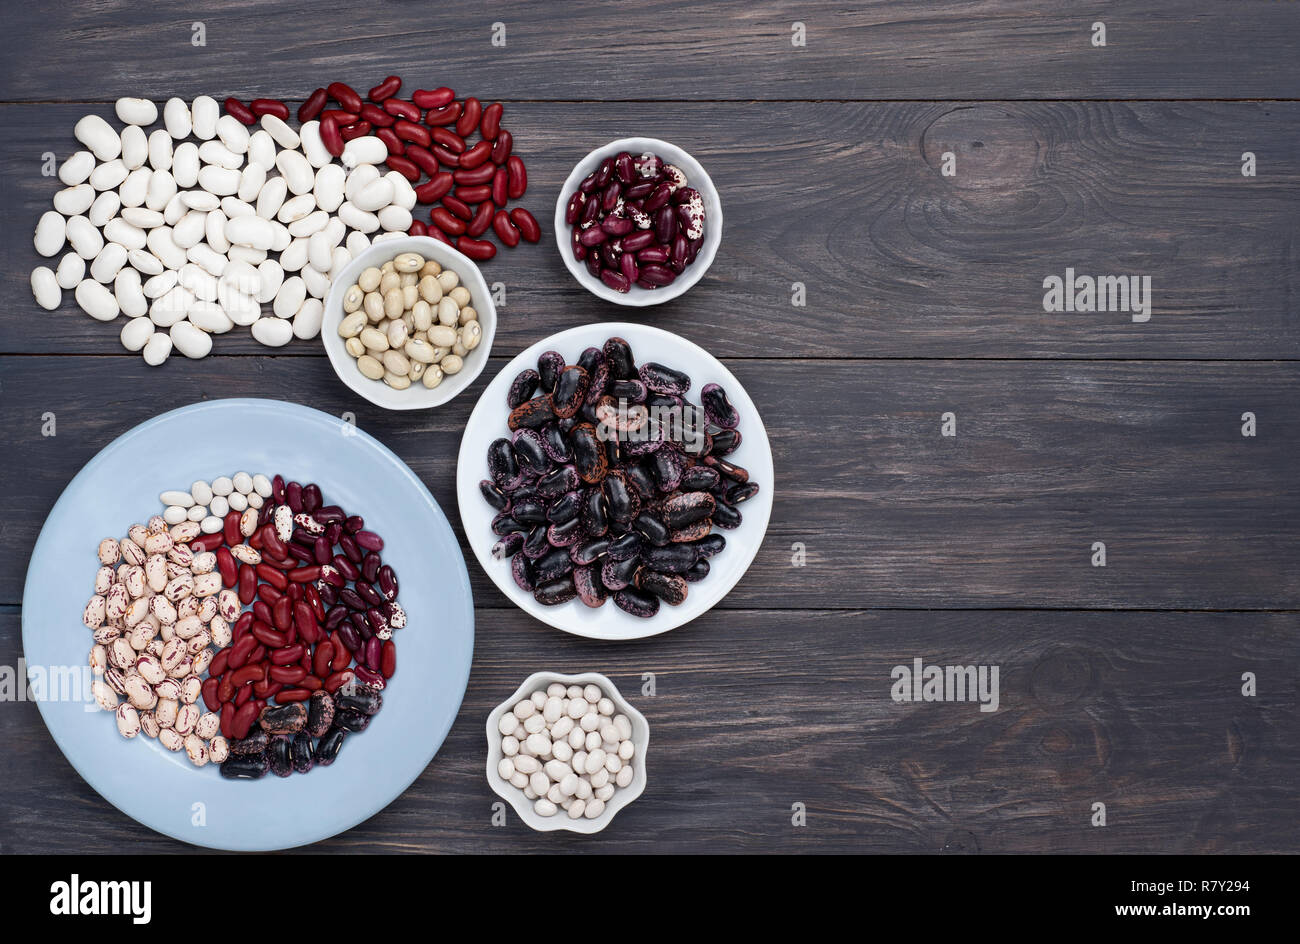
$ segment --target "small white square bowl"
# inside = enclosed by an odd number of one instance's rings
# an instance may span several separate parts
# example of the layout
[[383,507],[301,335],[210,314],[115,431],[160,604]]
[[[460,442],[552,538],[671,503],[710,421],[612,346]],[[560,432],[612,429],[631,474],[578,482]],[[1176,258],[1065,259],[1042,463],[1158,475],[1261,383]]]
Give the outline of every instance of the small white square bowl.
[[[374,243],[349,263],[332,283],[326,298],[321,332],[325,348],[335,372],[344,384],[371,403],[392,410],[426,409],[446,403],[472,384],[487,363],[495,334],[496,312],[487,283],[477,265],[459,251],[435,238],[424,236],[403,236]],[[337,329],[343,318],[343,296],[367,267],[377,267],[405,252],[414,252],[456,272],[469,293],[482,330],[480,345],[466,355],[461,371],[445,377],[437,387],[430,389],[417,381],[404,391],[391,388],[381,380],[371,380],[360,372],[356,360],[346,350]]]
[[[596,833],[604,829],[618,812],[642,794],[647,782],[646,759],[649,741],[648,723],[643,715],[625,700],[615,685],[604,675],[592,672],[571,675],[544,671],[530,675],[511,696],[490,713],[486,725],[488,747],[486,773],[491,790],[510,803],[523,823],[538,831],[566,830],[586,834]],[[617,712],[625,714],[631,723],[632,731],[631,739],[635,748],[632,782],[626,787],[617,789],[600,815],[592,819],[570,819],[565,811],[561,810],[549,817],[540,816],[533,808],[534,801],[527,799],[523,791],[499,777],[498,766],[503,757],[499,725],[501,717],[517,703],[537,690],[544,690],[555,682],[566,686],[594,684],[615,704]]]
[[[686,151],[666,141],[644,137],[631,137],[617,140],[592,151],[577,164],[561,188],[555,211],[554,228],[558,249],[566,267],[578,282],[598,297],[623,306],[646,307],[664,303],[685,293],[702,278],[714,259],[722,237],[723,217],[718,191],[702,165]],[[597,169],[603,160],[625,150],[634,155],[653,153],[668,163],[674,164],[687,174],[687,185],[699,191],[706,207],[704,242],[694,262],[669,285],[652,290],[633,285],[628,293],[617,292],[592,275],[584,263],[575,259],[571,247],[571,226],[564,221],[567,202],[584,178]]]

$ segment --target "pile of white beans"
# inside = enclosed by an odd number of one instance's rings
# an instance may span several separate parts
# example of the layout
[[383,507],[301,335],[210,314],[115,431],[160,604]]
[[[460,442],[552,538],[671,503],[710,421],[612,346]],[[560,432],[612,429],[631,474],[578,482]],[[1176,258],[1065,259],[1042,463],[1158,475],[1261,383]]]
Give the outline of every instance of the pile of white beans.
[[[201,95],[190,104],[179,98],[169,99],[162,111],[163,127],[145,134],[158,118],[158,107],[148,99],[118,98],[115,112],[125,126],[120,132],[98,115],[87,115],[75,124],[74,135],[85,147],[61,163],[58,177],[66,185],[37,224],[34,241],[37,253],[50,259],[69,247],[54,269],[39,265],[31,274],[32,290],[40,307],[53,311],[62,303],[62,290],[73,290],[78,305],[95,320],[110,322],[125,313],[121,343],[154,367],[165,362],[173,348],[193,359],[209,354],[213,336],[247,325],[256,341],[274,347],[319,335],[330,278],[374,240],[406,234],[417,197],[408,180],[395,171],[379,172],[388,150],[377,137],[361,137],[347,143],[339,165],[320,140],[319,121],[307,122],[297,130],[268,114],[253,131],[219,109],[216,99]],[[271,315],[263,316],[262,304],[271,304]]]
[[118,731],[126,739],[143,733],[173,752],[184,751],[195,766],[226,760],[229,744],[220,734],[220,717],[200,706],[201,680],[217,650],[231,644],[231,622],[242,608],[234,591],[223,589],[214,552],[195,553],[188,543],[199,535],[199,524],[187,520],[169,528],[161,516],[153,516],[146,525],[133,524],[124,539],[105,538],[98,546],[99,569],[95,577],[94,592],[83,611],[83,622],[94,634],[94,644],[87,657],[93,676],[92,695],[101,709],[115,712]]
[[210,483],[202,480],[194,482],[188,491],[170,490],[162,492],[159,497],[165,508],[162,516],[167,525],[175,525],[187,520],[198,522],[202,533],[211,534],[222,530],[225,516],[231,511],[243,512],[250,508],[259,510],[272,493],[272,483],[265,474],[250,475],[241,471],[230,477],[220,476]]
[[615,714],[615,705],[595,683],[584,686],[553,683],[545,690],[536,691],[503,714],[498,725],[503,756],[498,766],[499,776],[521,790],[533,803],[538,815],[550,817],[562,810],[572,819],[599,817],[617,790],[632,784],[635,752],[630,719],[622,713]]

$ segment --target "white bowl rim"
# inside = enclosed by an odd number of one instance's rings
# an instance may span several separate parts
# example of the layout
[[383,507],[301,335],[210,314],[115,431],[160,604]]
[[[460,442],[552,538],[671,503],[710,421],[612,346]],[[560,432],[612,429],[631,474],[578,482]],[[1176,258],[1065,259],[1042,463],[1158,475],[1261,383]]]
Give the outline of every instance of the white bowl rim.
[[[650,739],[648,722],[642,713],[627,701],[618,688],[607,676],[597,672],[569,674],[540,670],[529,676],[510,697],[497,706],[489,715],[486,724],[488,751],[486,771],[490,787],[500,797],[510,803],[522,821],[532,829],[543,832],[563,830],[592,835],[604,829],[618,812],[640,796],[644,791],[647,781],[646,761]],[[500,718],[516,703],[539,688],[544,688],[553,683],[586,685],[595,683],[614,703],[618,711],[627,715],[633,726],[632,739],[640,762],[635,765],[633,780],[626,788],[618,788],[601,815],[592,819],[573,820],[561,812],[551,817],[541,817],[521,790],[501,779],[496,768],[503,756],[500,744],[501,736],[497,728]]]
[[[482,569],[510,601],[540,621],[569,634],[595,639],[623,641],[644,638],[671,631],[707,613],[726,597],[752,566],[766,535],[775,496],[775,467],[766,430],[756,405],[735,376],[711,353],[680,335],[649,325],[627,322],[598,322],[569,328],[539,340],[511,359],[488,383],[470,415],[457,458],[457,501],[467,541]],[[687,347],[711,363],[741,417],[742,449],[755,448],[759,460],[752,456],[745,460],[746,467],[768,477],[759,494],[746,503],[745,521],[762,519],[751,543],[741,545],[730,538],[724,554],[736,553],[735,577],[723,588],[720,575],[712,575],[699,585],[680,607],[662,606],[656,616],[643,620],[620,611],[605,616],[605,607],[593,611],[575,600],[558,606],[544,606],[516,586],[512,578],[490,555],[490,531],[479,532],[466,517],[472,502],[483,503],[477,484],[485,475],[485,454],[469,456],[470,430],[499,418],[484,419],[488,411],[498,409],[487,400],[495,383],[503,377],[508,379],[526,366],[531,366],[541,352],[551,348],[563,351],[575,338],[588,334],[625,337],[634,348],[660,336]],[[707,586],[714,601],[706,605],[698,604]],[[611,633],[608,625],[624,628]],[[505,424],[503,409],[498,422]]]
[[[497,315],[489,286],[477,264],[455,248],[432,237],[404,235],[374,243],[350,261],[331,284],[325,300],[321,333],[322,341],[334,372],[345,386],[371,403],[389,410],[429,409],[449,402],[470,386],[487,365],[494,339]],[[438,387],[430,389],[417,382],[406,390],[396,390],[362,375],[336,332],[343,317],[342,296],[367,267],[412,250],[448,268],[453,269],[470,293],[482,331],[481,343],[465,358],[465,365],[459,373],[445,377]]]
[[[648,307],[664,303],[682,295],[695,285],[712,265],[721,241],[723,226],[723,214],[719,192],[705,169],[695,157],[679,146],[658,138],[636,136],[618,139],[591,151],[577,162],[562,186],[557,200],[554,223],[557,248],[568,271],[583,287],[599,298],[627,307]],[[566,200],[583,178],[606,157],[623,150],[634,153],[653,151],[670,163],[678,165],[688,174],[688,185],[700,191],[708,213],[705,241],[695,261],[670,285],[659,289],[647,290],[634,285],[627,294],[614,291],[589,273],[583,264],[574,259],[569,247],[570,227],[565,221]]]

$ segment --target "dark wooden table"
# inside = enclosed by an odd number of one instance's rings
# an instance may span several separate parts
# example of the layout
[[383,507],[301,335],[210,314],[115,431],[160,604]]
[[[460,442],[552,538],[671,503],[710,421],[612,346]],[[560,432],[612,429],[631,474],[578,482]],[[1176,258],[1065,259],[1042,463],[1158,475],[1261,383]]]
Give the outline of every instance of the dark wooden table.
[[[725,359],[763,411],[778,468],[772,524],[753,568],[716,610],[665,637],[607,645],[563,635],[514,610],[471,561],[478,643],[463,709],[435,761],[400,799],[361,826],[312,848],[323,851],[1300,852],[1299,420],[1300,6],[1163,0],[1086,11],[1071,3],[770,3],[372,4],[244,0],[191,9],[155,2],[9,4],[0,48],[0,278],[7,302],[0,342],[0,665],[17,664],[25,564],[45,515],[73,474],[112,438],[162,410],[209,398],[258,394],[345,412],[407,460],[455,521],[454,459],[469,411],[486,380],[521,348],[565,326],[630,316],[681,333]],[[71,303],[47,314],[31,300],[32,228],[58,184],[39,173],[44,153],[71,154],[73,123],[88,110],[109,116],[115,96],[269,95],[299,101],[321,82],[342,78],[363,89],[395,71],[415,87],[443,84],[505,104],[545,241],[498,257],[486,271],[509,288],[491,365],[470,393],[432,413],[386,414],[349,394],[313,342],[270,353],[243,336],[220,337],[211,358],[150,369]],[[723,245],[707,277],[682,300],[645,312],[613,308],[579,289],[550,244],[550,210],[568,169],[593,146],[629,133],[666,137],[697,155],[718,185],[727,216]],[[523,677],[540,668],[605,671],[641,707],[654,729],[648,791],[597,838],[533,834],[513,816],[496,828],[483,768],[482,719]],[[0,704],[0,851],[189,851],[109,808],[64,761],[30,701]],[[1000,708],[891,700],[891,669],[914,660],[1000,667]],[[1078,273],[1151,277],[1153,315],[1043,311],[1044,278]],[[1257,176],[1242,176],[1243,152],[1256,155]],[[1094,541],[1106,544],[1106,567],[1093,567]],[[943,414],[955,414],[957,436],[941,435]],[[200,17],[207,45],[191,44]]]

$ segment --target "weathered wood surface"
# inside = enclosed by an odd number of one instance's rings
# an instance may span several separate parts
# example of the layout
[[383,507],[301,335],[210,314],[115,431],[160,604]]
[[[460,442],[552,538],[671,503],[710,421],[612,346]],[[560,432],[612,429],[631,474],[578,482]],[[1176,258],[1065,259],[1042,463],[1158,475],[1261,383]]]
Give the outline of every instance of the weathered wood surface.
[[[1055,852],[1136,853],[1282,851],[1300,846],[1300,805],[1293,782],[1300,755],[1294,732],[1300,719],[1293,617],[1273,614],[1015,613],[716,611],[651,643],[611,646],[550,632],[516,610],[480,609],[474,663],[464,705],[440,753],[415,784],[383,812],[347,833],[311,847],[312,851],[543,852]],[[533,669],[580,670],[599,665],[646,716],[651,727],[647,791],[597,837],[531,833],[510,810],[504,827],[491,826],[493,795],[484,779],[483,719]],[[60,755],[31,702],[0,710],[0,737],[6,768],[0,812],[0,852],[61,851],[172,852],[189,848],[144,828],[105,804]],[[935,664],[999,665],[1001,705],[996,713],[981,713],[975,703],[899,704],[890,698],[892,668],[918,657]],[[16,611],[0,610],[0,661],[12,665],[20,644]],[[1243,672],[1258,674],[1258,695],[1241,695]],[[1106,827],[1090,826],[1094,803],[1106,804]],[[791,826],[794,803],[806,805],[807,826]],[[654,673],[655,696],[642,696],[643,673]]]
[[[766,541],[753,567],[722,605],[729,607],[1067,607],[1217,609],[1296,608],[1300,601],[1300,498],[1294,486],[1300,382],[1292,365],[1199,363],[1193,380],[1186,364],[923,361],[890,362],[741,360],[729,363],[762,411],[774,451],[776,501]],[[437,411],[413,415],[381,411],[350,393],[323,358],[222,358],[152,370],[137,358],[19,357],[6,359],[0,429],[11,451],[0,484],[11,505],[3,530],[8,552],[0,561],[0,602],[19,603],[26,560],[45,516],[73,472],[113,438],[160,411],[200,399],[250,395],[302,401],[338,416],[347,411],[416,470],[458,528],[455,463],[465,422],[481,390],[505,362],[495,358],[469,392]],[[505,601],[471,560],[476,601],[501,606]],[[1256,413],[1258,436],[1241,436],[1241,413]],[[1107,544],[1107,567],[1090,565],[1093,541]],[[957,437],[941,436],[941,415],[956,413]],[[792,545],[806,545],[807,567],[792,567]],[[57,435],[44,437],[42,416],[54,412]]]
[[[720,356],[1188,358],[1300,358],[1297,311],[1300,234],[1300,105],[1292,103],[1083,103],[865,104],[823,103],[647,103],[628,119],[626,105],[512,103],[506,117],[529,164],[530,189],[523,201],[543,225],[543,243],[500,253],[483,271],[508,290],[497,336],[498,353],[515,353],[540,337],[576,323],[613,318],[643,319],[698,341]],[[634,133],[649,133],[686,147],[704,163],[722,194],[725,236],[716,260],[700,284],[681,299],[646,311],[615,309],[586,292],[568,275],[553,241],[555,199],[571,167],[596,144]],[[70,132],[85,106],[0,106],[6,133],[0,151],[0,286],[18,307],[0,341],[0,353],[120,352],[119,326],[98,324],[80,314],[68,292],[63,309],[47,314],[30,303],[29,271],[41,261],[31,244],[32,230],[60,183],[39,173],[45,152],[65,159],[78,147]],[[1129,313],[1044,312],[1044,277],[1063,277],[1068,266],[1080,274],[1150,276],[1154,298],[1150,322],[1134,324]],[[217,353],[266,353],[242,329],[217,340]],[[1258,177],[1241,176],[1241,154],[1256,153]],[[943,153],[956,154],[956,177],[942,177]],[[295,342],[282,355],[314,354],[318,346]],[[792,306],[794,282],[805,286],[806,306]],[[182,89],[187,98],[208,87],[191,80]]]
[[[228,90],[226,94],[304,97],[322,83],[347,75],[363,90],[393,72],[434,87],[446,83],[497,99],[588,100],[792,99],[1145,98],[1278,98],[1300,96],[1298,10],[1286,2],[1200,3],[1190,0],[1084,6],[1066,0],[911,3],[906,0],[698,3],[658,0],[630,4],[605,2],[449,4],[393,2],[359,6],[339,0],[294,5],[268,0],[235,0],[199,7],[134,0],[9,3],[0,48],[0,98],[8,100],[109,100],[120,95],[171,96],[183,83]],[[1106,23],[1106,47],[1092,45],[1094,22]],[[805,24],[806,46],[792,45],[795,22]],[[206,28],[206,46],[192,45],[196,21]],[[491,42],[498,22],[505,27],[505,47]]]

